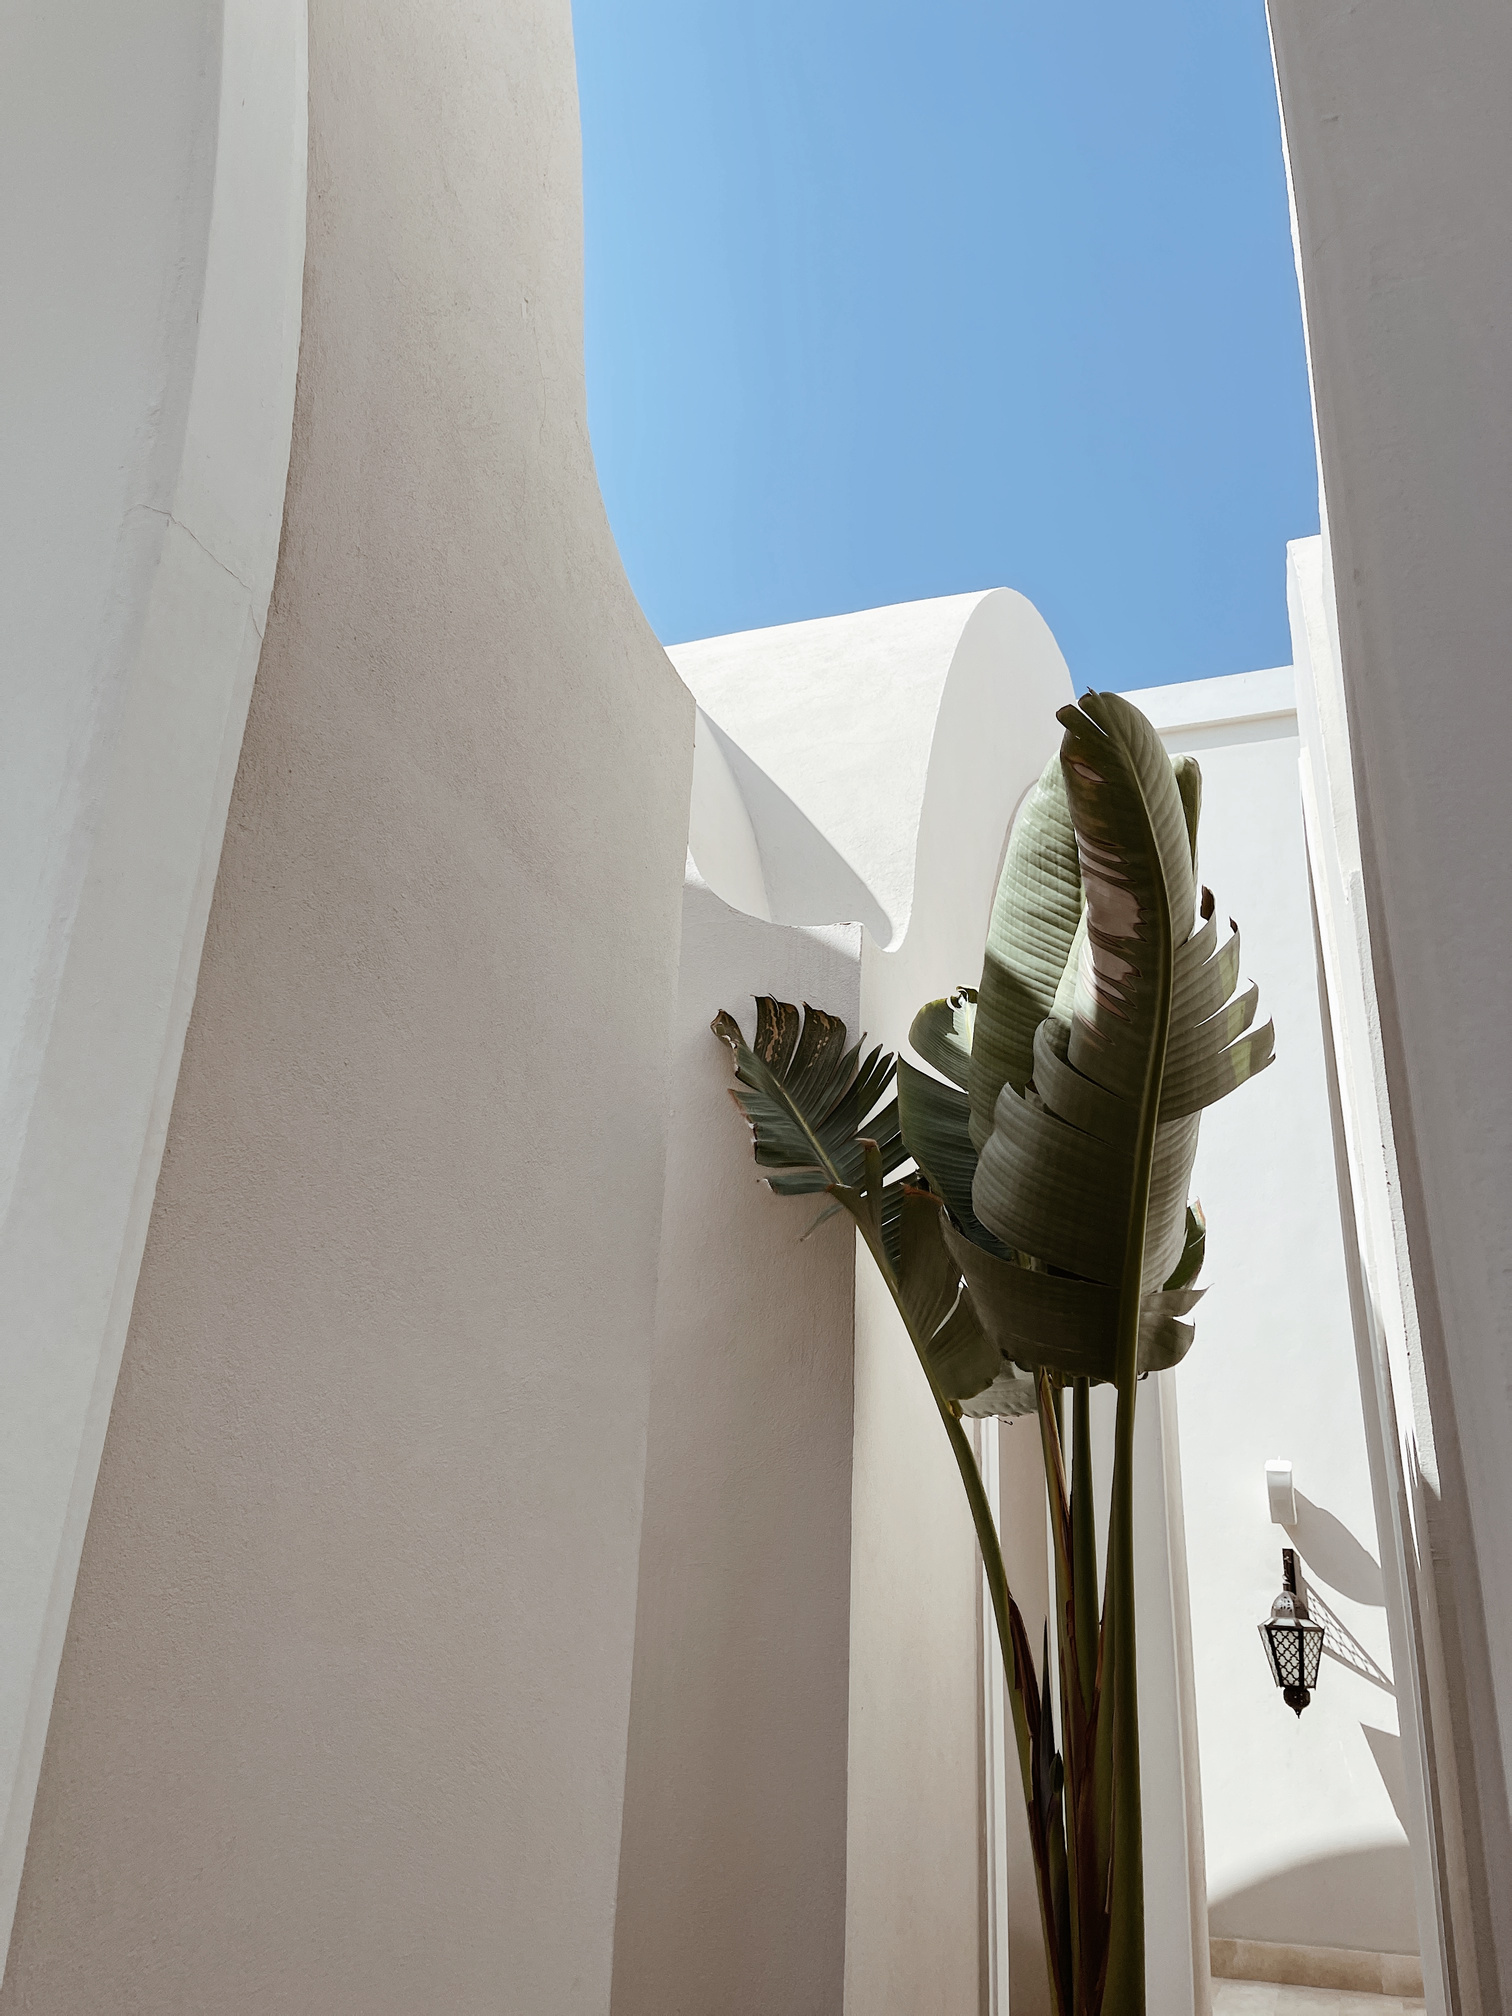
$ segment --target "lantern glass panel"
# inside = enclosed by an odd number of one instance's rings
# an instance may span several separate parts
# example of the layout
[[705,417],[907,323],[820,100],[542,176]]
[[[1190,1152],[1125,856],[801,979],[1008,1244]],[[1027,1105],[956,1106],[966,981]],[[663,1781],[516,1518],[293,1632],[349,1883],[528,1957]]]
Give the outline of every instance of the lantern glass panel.
[[[1259,1627],[1275,1683],[1282,1688],[1307,1684],[1304,1679],[1303,1635],[1301,1626],[1292,1622],[1273,1621]],[[1316,1658],[1313,1662],[1313,1673],[1315,1678],[1317,1665]]]
[[1273,1604],[1270,1620],[1258,1626],[1272,1675],[1286,1702],[1300,1716],[1316,1686],[1325,1638],[1324,1627],[1310,1620],[1305,1598],[1298,1593],[1295,1550],[1282,1549],[1283,1588]]

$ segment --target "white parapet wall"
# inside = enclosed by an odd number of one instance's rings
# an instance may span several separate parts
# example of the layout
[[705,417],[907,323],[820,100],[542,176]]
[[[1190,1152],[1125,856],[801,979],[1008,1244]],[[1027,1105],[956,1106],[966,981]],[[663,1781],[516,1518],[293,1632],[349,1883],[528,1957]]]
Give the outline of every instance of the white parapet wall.
[[305,227],[305,0],[214,0],[156,8],[58,0],[14,11],[0,68],[0,294],[0,599],[6,618],[0,641],[0,1398],[0,1946],[9,1937],[64,1634],[154,1193],[278,549],[298,354]]

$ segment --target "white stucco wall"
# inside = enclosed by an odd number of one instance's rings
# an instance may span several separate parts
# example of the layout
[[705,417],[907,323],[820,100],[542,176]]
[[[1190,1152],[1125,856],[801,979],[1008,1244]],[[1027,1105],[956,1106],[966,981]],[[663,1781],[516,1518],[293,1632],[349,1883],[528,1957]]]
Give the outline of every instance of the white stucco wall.
[[[1242,929],[1243,979],[1259,981],[1262,1013],[1277,1023],[1277,1060],[1259,1079],[1204,1114],[1193,1186],[1209,1216],[1207,1294],[1197,1314],[1198,1340],[1176,1375],[1211,1928],[1217,1937],[1398,1952],[1417,1950],[1411,1863],[1402,1821],[1402,1765],[1338,1197],[1298,775],[1299,748],[1292,675],[1289,668],[1134,694],[1171,748],[1197,755],[1205,777],[1198,871]],[[1338,1619],[1337,1649],[1374,1677],[1328,1656],[1313,1701],[1298,1722],[1271,1681],[1256,1631],[1280,1585],[1281,1546],[1295,1546],[1308,1586]],[[1292,1531],[1271,1524],[1263,1468],[1271,1457],[1293,1461],[1300,1518]]]
[[[1312,378],[1322,494],[1324,631],[1334,662],[1319,684],[1335,705],[1337,775],[1318,828],[1358,891],[1338,918],[1363,955],[1339,967],[1353,994],[1338,1011],[1366,1040],[1339,1048],[1346,1109],[1364,1124],[1351,1135],[1362,1201],[1366,1295],[1385,1314],[1380,1341],[1408,1487],[1400,1532],[1423,1662],[1424,1745],[1440,1834],[1436,1867],[1450,2008],[1491,2010],[1512,2006],[1512,1504],[1512,1301],[1507,1292],[1512,1085],[1484,1061],[1499,1029],[1506,896],[1495,872],[1507,835],[1506,751],[1512,744],[1512,592],[1504,529],[1512,513],[1512,205],[1512,123],[1506,118],[1512,15],[1499,0],[1428,11],[1402,0],[1372,6],[1273,0],[1270,8]],[[1389,1208],[1370,1202],[1384,1178]]]
[[437,0],[320,0],[311,7],[308,249],[294,437],[279,562],[171,1122],[63,1654],[0,2009],[132,2016],[608,2011],[694,709],[632,600],[605,520],[588,445],[582,363],[579,142],[568,0],[462,10]]
[[1430,1542],[1431,1500],[1416,1447],[1421,1355],[1417,1345],[1410,1258],[1406,1248],[1390,1101],[1381,1054],[1370,936],[1360,865],[1358,821],[1324,538],[1291,543],[1287,571],[1301,741],[1300,781],[1316,922],[1341,1197],[1365,1432],[1370,1459],[1398,1708],[1406,1822],[1413,1856],[1419,1939],[1426,1994],[1434,2014],[1455,2006],[1455,1967],[1448,1896],[1467,1892],[1465,1840],[1453,1744],[1440,1741],[1444,1686],[1443,1638]]
[[0,542],[0,863],[0,1774],[0,1944],[9,1936],[58,1664],[157,1175],[278,547],[290,440],[305,229],[305,28],[303,0],[62,0],[9,10],[0,78]]
[[779,1198],[757,1179],[747,1125],[730,1102],[730,1053],[709,1031],[714,1012],[728,1007],[751,1034],[756,992],[825,1007],[859,1034],[860,930],[774,926],[728,906],[695,876],[685,888],[637,1615],[636,1650],[615,1945],[614,2015],[834,2016],[842,2001],[845,1947],[846,1809],[854,1284],[854,1227],[841,1215],[804,1237],[825,1200]]
[[[1211,1997],[1208,1896],[1203,1781],[1192,1640],[1185,1495],[1175,1374],[1159,1373],[1143,1383],[1136,1419],[1134,1485],[1135,1557],[1142,1814],[1145,1844],[1146,1995],[1149,2009],[1192,2009],[1195,2016],[1209,2016]],[[1111,1406],[1105,1474],[1111,1479],[1116,1406]],[[1112,1391],[1095,1396],[1107,1404]]]

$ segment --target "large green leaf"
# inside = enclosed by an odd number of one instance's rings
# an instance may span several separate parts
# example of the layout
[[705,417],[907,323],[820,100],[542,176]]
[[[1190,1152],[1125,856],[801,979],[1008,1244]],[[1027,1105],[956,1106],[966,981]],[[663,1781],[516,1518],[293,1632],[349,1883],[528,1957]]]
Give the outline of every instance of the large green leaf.
[[1197,841],[1202,795],[1202,782],[1200,768],[1194,757],[1183,754],[1171,758],[1172,767],[1182,804],[1194,874],[1197,869]]
[[989,1388],[1002,1370],[1000,1353],[986,1336],[970,1297],[964,1292],[961,1271],[942,1235],[946,1220],[939,1198],[904,1184],[901,1206],[899,1282],[911,1330],[923,1343],[924,1354],[945,1399],[965,1402]]
[[1186,1217],[1186,1232],[1182,1255],[1175,1269],[1164,1285],[1167,1290],[1175,1290],[1188,1287],[1194,1282],[1201,1270],[1205,1256],[1206,1220],[1200,1204],[1194,1200],[1188,1207]]
[[[970,1191],[978,1157],[970,1142],[968,1101],[964,1093],[900,1059],[897,1066],[898,1104],[904,1141],[936,1199],[965,1227],[969,1243],[1007,1259],[1013,1257],[975,1217]],[[963,1401],[962,1412],[972,1417],[1014,1416],[1032,1412],[1036,1404],[1033,1378],[984,1338],[990,1382],[964,1391],[950,1390],[947,1396]],[[936,1062],[960,1066],[958,1056],[946,1045],[962,1041],[961,993],[947,1002],[930,1003],[916,1016],[909,1035],[915,1048]],[[968,1325],[977,1338],[984,1337],[979,1315],[969,1294],[963,1293],[952,1320],[958,1331]],[[948,1236],[949,1219],[937,1212],[942,1230]],[[981,1359],[970,1360],[973,1378]],[[936,1338],[931,1355],[944,1341]]]
[[1066,733],[1061,756],[1088,914],[1088,955],[1080,962],[1068,1054],[1072,1068],[1123,1098],[1139,1100],[1150,1044],[1150,1019],[1161,984],[1155,956],[1166,917],[1173,947],[1188,940],[1195,923],[1196,892],[1184,804],[1167,754],[1146,717],[1119,695],[1088,694],[1080,707],[1060,710]]
[[929,1185],[972,1239],[1005,1257],[1009,1251],[976,1218],[971,1194],[978,1159],[970,1139],[967,1095],[900,1059],[897,1066],[898,1107],[903,1141]]
[[[990,1385],[975,1395],[962,1397],[960,1413],[969,1418],[1015,1418],[1035,1412],[1037,1401],[1034,1377],[1007,1358],[1000,1358],[1000,1370]],[[972,1308],[971,1298],[965,1295],[962,1303]]]
[[722,1010],[711,1027],[731,1050],[739,1083],[730,1094],[751,1124],[757,1162],[774,1189],[786,1194],[808,1194],[860,1183],[863,1173],[862,1139],[874,1139],[882,1152],[884,1176],[908,1158],[898,1129],[895,1101],[871,1116],[892,1080],[895,1058],[877,1047],[862,1062],[860,1045],[846,1049],[846,1025],[837,1017],[806,1005],[803,1010],[765,995],[758,998],[755,1042],[748,1046],[734,1017]]
[[953,1084],[965,1091],[969,1085],[978,995],[975,989],[962,987],[947,998],[929,1002],[915,1015],[909,1031],[909,1042],[919,1055]]
[[[1133,1426],[1138,1374],[1174,1366],[1191,1346],[1205,1228],[1187,1202],[1200,1110],[1272,1061],[1272,1029],[1253,1029],[1254,993],[1237,997],[1239,934],[1221,938],[1208,893],[1198,908],[1195,867],[1202,780],[1190,758],[1172,764],[1148,721],[1118,696],[1087,695],[1080,708],[1062,710],[1065,807],[1075,835],[1085,908],[1068,932],[1066,905],[1053,911],[1053,935],[1067,953],[1051,992],[1036,972],[1039,1013],[1024,1047],[1025,986],[997,1021],[1013,1038],[971,1075],[971,1135],[981,1152],[972,1184],[972,1211],[1004,1250],[992,1251],[954,1205],[943,1234],[989,1340],[1013,1363],[1041,1368],[1040,1417],[1048,1448],[1056,1442],[1052,1382],[1075,1382],[1079,1409],[1091,1380],[1118,1386],[1104,1617],[1097,1673],[1063,1640],[1063,1661],[1076,1665],[1082,1721],[1068,1709],[1078,1825],[1065,1836],[1075,1875],[1077,2008],[1090,1979],[1100,2008],[1141,2016],[1144,2008],[1143,1889],[1136,1696],[1133,1543]],[[1026,963],[1000,942],[996,961],[1003,972],[1033,971],[1047,933],[1031,932]],[[1057,1604],[1070,1619],[1073,1569],[1058,1542]],[[983,1137],[978,1092],[992,1089],[991,1130]],[[1012,900],[994,912],[1006,935],[1019,920]],[[1085,1591],[1074,1592],[1079,1628],[1091,1630]],[[900,1128],[909,1136],[911,1102],[900,1086]],[[979,1049],[989,986],[985,971],[976,1028]]]
[[[986,1334],[1006,1358],[1020,1364],[1042,1366],[1065,1379],[1084,1377],[1095,1382],[1114,1380],[1119,1298],[1117,1286],[1030,1268],[985,1251],[947,1221],[944,1236],[954,1260],[963,1273]],[[1180,1362],[1193,1342],[1193,1326],[1178,1319],[1190,1313],[1205,1291],[1187,1286],[1148,1293],[1142,1299],[1138,1371],[1165,1370]]]
[[[942,1234],[942,1195],[886,1178],[910,1158],[900,1130],[898,1099],[879,1105],[893,1079],[895,1059],[878,1048],[861,1060],[861,1046],[847,1048],[847,1029],[839,1018],[806,1005],[802,1010],[769,996],[757,998],[756,1036],[749,1045],[733,1015],[721,1010],[711,1028],[730,1047],[738,1082],[731,1094],[752,1127],[756,1161],[773,1189],[787,1195],[827,1192],[854,1217],[878,1260],[922,1359],[945,1402],[962,1402],[993,1386],[1003,1372],[1001,1354],[985,1335]],[[965,1105],[965,1095],[942,1085],[939,1090]],[[969,1211],[970,1169],[964,1175],[964,1194]]]
[[969,1083],[971,1138],[979,1151],[990,1135],[999,1092],[1006,1082],[1021,1091],[1031,1075],[1034,1032],[1054,1002],[1081,912],[1082,892],[1076,846],[1060,759],[1053,756],[1021,808],[1011,830],[990,923],[977,1001]]
[[1032,1042],[1029,1076],[1022,1089],[1005,1080],[973,1183],[975,1213],[1003,1244],[1068,1274],[1112,1286],[1121,1278],[1139,1103],[1151,1040],[1153,919],[1159,903],[1175,923],[1170,1018],[1145,1234],[1144,1293],[1158,1293],[1182,1258],[1198,1112],[1271,1062],[1272,1025],[1249,1031],[1255,1004],[1253,989],[1232,1001],[1240,957],[1237,932],[1220,943],[1209,894],[1197,915],[1192,866],[1200,779],[1190,758],[1175,769],[1143,715],[1118,696],[1089,695],[1081,710],[1066,710],[1065,778],[1087,895],[1084,933],[1073,948],[1055,1001],[1062,1014],[1043,1017]]

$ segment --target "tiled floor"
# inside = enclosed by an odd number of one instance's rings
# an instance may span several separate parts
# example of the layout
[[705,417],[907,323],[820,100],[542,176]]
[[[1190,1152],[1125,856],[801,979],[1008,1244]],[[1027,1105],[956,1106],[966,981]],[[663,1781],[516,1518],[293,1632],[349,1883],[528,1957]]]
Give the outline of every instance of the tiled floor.
[[1408,2012],[1423,2012],[1424,2001],[1335,1990],[1272,1985],[1263,1983],[1213,1979],[1213,2016],[1408,2016]]

